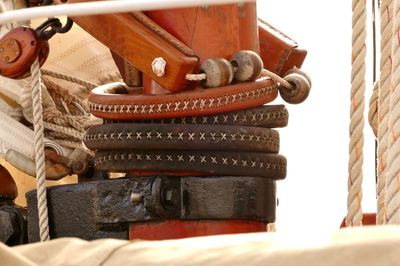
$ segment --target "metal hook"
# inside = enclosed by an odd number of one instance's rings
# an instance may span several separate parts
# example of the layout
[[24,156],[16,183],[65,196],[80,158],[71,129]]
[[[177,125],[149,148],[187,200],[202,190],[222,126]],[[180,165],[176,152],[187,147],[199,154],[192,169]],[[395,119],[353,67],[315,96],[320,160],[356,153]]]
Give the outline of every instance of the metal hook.
[[[57,26],[61,27],[62,25],[59,19],[57,18],[50,18],[47,20],[35,29],[36,35],[37,33],[38,38],[45,40],[48,40],[56,33],[53,29],[53,24],[57,24]],[[50,28],[52,29],[47,29]]]
[[61,146],[53,142],[45,141],[44,144],[45,147],[53,149],[58,155],[63,156],[64,156],[64,154],[62,150]]
[[90,112],[89,114],[78,102],[74,101],[72,101],[72,102],[81,113],[86,116],[90,116]]
[[[72,28],[73,24],[73,20],[68,17],[67,16],[66,24],[64,26],[53,25],[51,26],[53,30],[57,33],[65,33],[69,31]],[[60,24],[61,25],[61,21]]]
[[49,18],[48,20],[43,23],[35,29],[36,33],[39,38],[44,40],[48,40],[52,37],[57,33],[65,33],[69,31],[72,27],[73,25],[73,21],[69,18],[67,18],[66,24],[63,26],[61,22],[58,18]]
[[63,99],[59,100],[61,101],[61,105],[62,104],[65,111],[68,115],[71,115],[70,111],[67,105]]

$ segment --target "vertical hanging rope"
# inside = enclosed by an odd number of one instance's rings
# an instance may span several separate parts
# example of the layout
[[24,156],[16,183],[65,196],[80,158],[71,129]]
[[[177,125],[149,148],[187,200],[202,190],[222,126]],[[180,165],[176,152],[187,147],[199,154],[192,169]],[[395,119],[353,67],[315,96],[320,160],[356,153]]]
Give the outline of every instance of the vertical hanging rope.
[[276,232],[276,224],[274,223],[268,223],[267,226],[267,232]]
[[385,216],[385,192],[387,156],[388,154],[388,137],[389,107],[389,95],[390,93],[392,64],[391,57],[392,46],[393,10],[394,9],[393,0],[382,0],[381,5],[381,24],[380,28],[381,32],[381,38],[380,47],[381,45],[380,72],[379,90],[378,101],[378,134],[377,136],[379,145],[378,148],[378,167],[377,171],[378,175],[377,186],[377,224],[383,224]]
[[363,150],[364,138],[363,134],[364,122],[364,108],[365,104],[364,100],[365,84],[365,61],[366,49],[365,45],[366,37],[366,4],[365,0],[352,0],[352,7],[353,14],[352,19],[352,62],[351,85],[351,94],[350,125],[349,130],[350,136],[348,172],[349,170],[348,189],[348,201],[347,199],[348,212],[346,218],[346,226],[353,226],[362,225],[362,206],[361,208],[362,194],[361,187],[363,176],[362,168],[363,160]]
[[394,13],[395,15],[393,23],[392,60],[393,60],[391,85],[389,111],[390,112],[389,119],[389,148],[387,164],[388,166],[386,181],[385,203],[386,207],[386,215],[387,223],[392,224],[396,224],[400,223],[400,142],[399,136],[400,130],[400,0],[394,0]]
[[38,60],[37,58],[31,67],[32,79],[32,92],[33,114],[34,129],[35,157],[37,191],[38,213],[39,221],[40,237],[41,241],[45,241],[49,240],[49,232],[48,217],[47,200],[45,178],[45,163],[44,148],[43,127],[42,104],[42,95],[40,75],[40,69]]

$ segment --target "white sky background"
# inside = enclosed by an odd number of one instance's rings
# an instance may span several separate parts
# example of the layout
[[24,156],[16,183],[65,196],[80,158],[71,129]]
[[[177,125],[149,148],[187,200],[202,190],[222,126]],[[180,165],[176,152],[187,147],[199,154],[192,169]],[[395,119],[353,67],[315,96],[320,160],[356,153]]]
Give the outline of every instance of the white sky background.
[[[329,233],[337,230],[346,213],[347,191],[350,99],[351,43],[351,1],[288,0],[257,1],[259,16],[297,41],[301,47],[309,51],[303,67],[311,76],[313,85],[309,98],[303,103],[296,106],[286,104],[289,111],[289,126],[279,130],[281,139],[281,153],[288,158],[288,172],[286,180],[278,182],[278,197],[280,203],[277,212],[277,230],[282,233],[314,234]],[[365,212],[375,212],[374,137],[366,119],[365,123],[364,178],[363,208]],[[372,32],[368,32],[367,45],[368,59],[366,91],[366,113],[372,88]],[[368,12],[368,26],[371,27],[371,12]],[[369,9],[371,2],[367,0]]]

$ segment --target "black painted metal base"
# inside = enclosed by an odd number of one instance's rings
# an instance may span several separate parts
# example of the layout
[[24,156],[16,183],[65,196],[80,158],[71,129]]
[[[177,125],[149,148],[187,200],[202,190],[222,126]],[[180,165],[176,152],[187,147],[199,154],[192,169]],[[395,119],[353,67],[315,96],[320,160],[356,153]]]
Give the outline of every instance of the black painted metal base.
[[[50,232],[51,238],[66,237],[77,237],[89,240],[104,238],[128,239],[129,224],[134,222],[155,221],[160,221],[168,219],[195,220],[202,220],[239,219],[265,221],[266,223],[275,221],[276,199],[276,192],[275,181],[269,178],[233,176],[215,177],[180,177],[150,176],[148,177],[115,179],[61,186],[49,187],[47,192],[48,198]],[[27,193],[28,213],[28,234],[29,242],[39,241],[39,232],[37,210],[36,190]]]

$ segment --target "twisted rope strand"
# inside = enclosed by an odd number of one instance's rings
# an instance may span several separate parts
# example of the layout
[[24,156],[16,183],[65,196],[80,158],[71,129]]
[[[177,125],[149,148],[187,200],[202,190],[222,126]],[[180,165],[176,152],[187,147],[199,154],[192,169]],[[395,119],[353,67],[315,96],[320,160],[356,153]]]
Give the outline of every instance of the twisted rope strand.
[[32,79],[32,96],[33,110],[34,132],[34,141],[35,145],[34,149],[35,153],[36,180],[37,184],[37,193],[38,213],[39,221],[40,237],[41,241],[46,241],[50,239],[49,234],[48,214],[47,203],[47,197],[45,179],[45,163],[43,127],[42,106],[42,97],[41,86],[40,71],[38,59],[36,59],[31,67]]
[[82,140],[85,133],[83,132],[78,131],[72,128],[53,124],[48,122],[44,122],[44,127],[53,131],[57,134],[62,134],[62,136],[68,137],[79,140]]
[[389,148],[388,143],[389,102],[389,100],[392,65],[391,60],[392,42],[392,38],[393,18],[392,20],[394,6],[393,4],[393,0],[382,0],[381,5],[381,47],[380,70],[379,92],[378,99],[378,134],[377,136],[379,145],[378,146],[378,167],[377,172],[378,176],[377,185],[377,224],[383,224],[385,221],[385,189],[387,169],[386,167],[387,163],[387,156]]
[[268,223],[267,226],[267,232],[276,232],[276,224],[274,223]]
[[393,25],[392,57],[393,61],[391,85],[389,108],[390,115],[389,116],[389,130],[390,134],[389,139],[389,147],[387,164],[388,168],[386,180],[386,188],[385,199],[387,223],[392,224],[398,224],[400,221],[400,164],[400,140],[398,137],[400,130],[400,41],[399,37],[400,25],[400,0],[394,0],[394,13],[395,15]]
[[350,134],[349,153],[349,161],[348,168],[349,172],[348,187],[348,198],[347,202],[348,208],[348,212],[346,218],[346,225],[351,226],[362,225],[362,206],[361,208],[362,192],[361,187],[363,176],[362,168],[363,160],[363,150],[364,138],[363,133],[364,123],[364,119],[363,115],[364,111],[365,73],[365,61],[366,49],[365,45],[366,35],[366,5],[365,0],[352,0],[352,7],[353,13],[352,26],[353,30],[352,37],[352,64],[351,87],[350,129],[349,130]]
[[84,80],[78,78],[63,74],[55,72],[48,70],[44,70],[43,68],[42,72],[44,76],[45,75],[56,78],[61,79],[68,81],[72,83],[75,83],[82,86],[87,88],[89,91],[99,86],[97,84]]
[[379,82],[376,82],[374,85],[373,93],[372,93],[369,104],[368,119],[368,121],[372,129],[375,136],[376,138],[377,136],[378,132],[378,100],[379,86]]
[[278,83],[282,86],[288,89],[291,89],[292,91],[293,87],[292,84],[287,81],[283,78],[273,72],[266,69],[263,69],[260,76],[266,77],[265,76],[270,78],[277,83]]
[[61,86],[55,82],[49,79],[50,78],[43,77],[43,83],[44,83],[53,99],[54,100],[58,99],[59,101],[63,101],[68,104],[70,105],[74,103],[78,104],[86,111],[84,112],[89,112],[89,107],[88,109],[87,104],[83,103],[80,98],[72,94],[65,88]]

